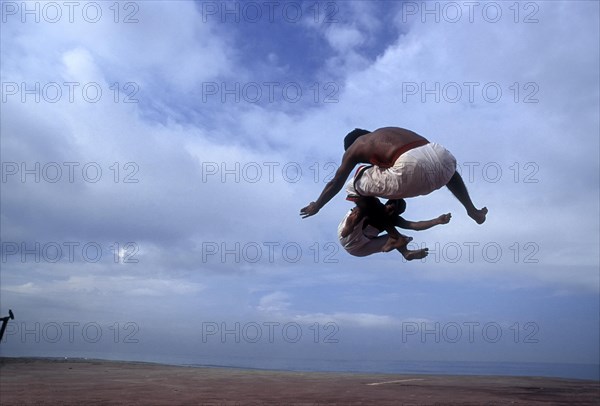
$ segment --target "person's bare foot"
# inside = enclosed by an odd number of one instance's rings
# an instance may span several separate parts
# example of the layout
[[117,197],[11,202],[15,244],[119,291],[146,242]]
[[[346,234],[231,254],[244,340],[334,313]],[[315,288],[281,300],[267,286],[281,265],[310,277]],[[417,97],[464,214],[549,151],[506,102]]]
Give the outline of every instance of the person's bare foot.
[[389,237],[387,241],[383,247],[382,248],[382,252],[389,252],[395,249],[400,249],[404,247],[410,242],[414,239],[411,237],[400,236],[400,238],[396,239]]
[[485,222],[488,211],[487,207],[484,207],[481,209],[470,212],[468,212],[468,215],[479,224],[481,224]]
[[409,261],[417,259],[421,259],[425,258],[428,254],[428,248],[421,248],[423,249],[413,250],[407,250],[402,253],[404,257],[407,261]]

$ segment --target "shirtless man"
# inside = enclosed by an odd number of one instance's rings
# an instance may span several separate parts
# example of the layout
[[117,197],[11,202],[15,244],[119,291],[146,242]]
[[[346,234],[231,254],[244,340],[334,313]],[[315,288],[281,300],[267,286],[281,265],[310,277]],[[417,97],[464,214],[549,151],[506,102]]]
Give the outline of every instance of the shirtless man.
[[[380,252],[388,252],[395,248],[403,255],[406,260],[422,259],[428,255],[428,248],[409,250],[406,245],[412,238],[403,236],[395,230],[396,226],[406,229],[418,230],[425,230],[436,225],[447,224],[451,218],[450,213],[441,215],[431,220],[414,222],[406,220],[400,216],[405,210],[407,204],[403,199],[397,200],[388,200],[384,206],[376,197],[362,197],[348,194],[347,200],[355,201],[356,207],[347,213],[338,228],[338,235],[340,243],[350,255],[361,257]],[[378,235],[385,230],[389,233],[384,235]],[[395,241],[403,241],[399,244]],[[388,231],[392,228],[393,232]]]
[[466,209],[468,215],[480,225],[484,222],[488,211],[486,207],[478,210],[473,204],[460,174],[456,170],[456,161],[452,154],[439,144],[431,143],[425,138],[409,130],[395,127],[385,127],[372,132],[356,129],[348,134],[344,140],[345,151],[341,163],[332,180],[327,183],[318,199],[300,210],[300,215],[304,218],[314,215],[341,190],[353,169],[358,164],[371,162],[372,166],[360,166],[354,178],[354,186],[359,195],[384,197],[390,199],[397,199],[425,195],[445,185]]

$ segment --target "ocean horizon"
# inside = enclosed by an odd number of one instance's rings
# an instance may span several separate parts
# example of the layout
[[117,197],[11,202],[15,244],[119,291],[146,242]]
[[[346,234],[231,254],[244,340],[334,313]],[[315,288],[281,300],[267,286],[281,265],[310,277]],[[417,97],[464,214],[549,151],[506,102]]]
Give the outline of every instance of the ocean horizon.
[[28,355],[24,354],[7,356],[0,353],[1,358],[33,358],[63,360],[68,359],[99,360],[131,362],[147,362],[167,365],[203,368],[228,368],[299,372],[325,372],[348,373],[389,374],[445,375],[470,375],[547,377],[571,379],[578,379],[600,381],[600,364],[549,363],[535,362],[497,362],[475,361],[415,361],[393,360],[351,360],[329,359],[265,358],[243,357],[205,357],[201,360],[187,360],[182,357],[149,356],[137,357],[125,354],[116,354],[106,357],[95,354],[78,353],[63,356],[51,355]]
[[239,359],[235,360],[205,363],[178,364],[195,367],[224,367],[303,372],[325,372],[358,373],[445,375],[492,375],[515,376],[534,376],[593,380],[600,381],[600,365],[590,364],[531,363],[502,362],[442,361],[401,361],[347,360],[288,360],[282,359],[258,360],[254,359],[246,361]]

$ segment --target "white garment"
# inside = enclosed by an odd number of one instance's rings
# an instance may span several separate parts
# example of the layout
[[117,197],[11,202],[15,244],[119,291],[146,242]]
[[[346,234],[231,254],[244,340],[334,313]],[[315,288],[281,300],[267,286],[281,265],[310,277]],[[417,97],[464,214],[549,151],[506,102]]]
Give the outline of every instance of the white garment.
[[340,243],[349,254],[361,257],[380,252],[387,241],[388,237],[387,236],[377,237],[380,232],[377,228],[370,225],[368,225],[363,229],[364,222],[366,218],[364,218],[356,225],[348,236],[342,238],[342,231],[352,211],[351,209],[345,216],[338,227],[338,235]]
[[456,170],[456,158],[442,146],[436,143],[431,143],[412,149],[400,155],[391,168],[383,168],[376,166],[367,167],[366,169],[357,171],[358,179],[355,174],[353,186],[358,194],[364,196],[375,196],[392,199],[408,198],[428,194],[446,185],[454,174]]

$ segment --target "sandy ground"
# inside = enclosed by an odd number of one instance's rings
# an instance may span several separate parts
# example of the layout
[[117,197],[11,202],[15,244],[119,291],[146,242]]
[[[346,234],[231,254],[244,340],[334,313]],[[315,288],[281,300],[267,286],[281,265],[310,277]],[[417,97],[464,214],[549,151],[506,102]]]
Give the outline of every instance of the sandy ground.
[[0,358],[0,405],[38,404],[57,405],[93,405],[108,404],[141,405],[420,405],[444,404],[479,405],[485,404],[540,405],[560,404],[583,405],[600,405],[600,383],[595,381],[527,377],[467,376],[311,373],[246,370],[226,368],[199,368],[168,366],[156,364],[86,360],[56,360],[13,358]]

